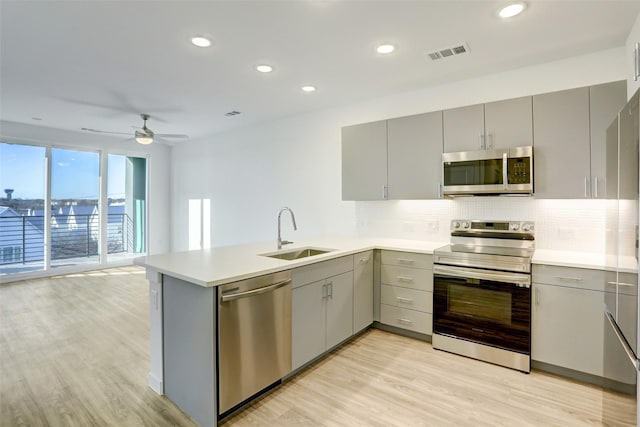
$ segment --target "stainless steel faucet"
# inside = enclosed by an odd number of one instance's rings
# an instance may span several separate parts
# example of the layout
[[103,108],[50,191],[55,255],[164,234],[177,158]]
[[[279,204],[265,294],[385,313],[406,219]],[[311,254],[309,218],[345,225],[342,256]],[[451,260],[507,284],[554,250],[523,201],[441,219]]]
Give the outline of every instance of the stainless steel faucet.
[[297,227],[295,217],[293,212],[290,208],[286,207],[284,207],[279,211],[278,218],[278,225],[277,248],[281,249],[283,245],[290,244],[294,243],[295,242],[285,240],[283,241],[281,237],[281,216],[283,211],[289,211],[291,216],[294,230],[297,230]]

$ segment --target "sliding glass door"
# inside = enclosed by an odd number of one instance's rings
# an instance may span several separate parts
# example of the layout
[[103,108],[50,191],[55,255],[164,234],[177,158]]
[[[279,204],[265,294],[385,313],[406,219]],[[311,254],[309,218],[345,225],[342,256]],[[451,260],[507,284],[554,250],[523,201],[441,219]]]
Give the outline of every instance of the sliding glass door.
[[46,148],[40,147],[14,144],[0,143],[0,188],[3,192],[0,198],[0,274],[11,274],[45,269],[45,223],[46,175],[45,170]]
[[0,188],[5,193],[0,195],[0,275],[18,274],[51,269],[56,271],[92,268],[138,256],[146,252],[147,186],[147,158],[59,148],[15,144],[2,142],[0,146]]

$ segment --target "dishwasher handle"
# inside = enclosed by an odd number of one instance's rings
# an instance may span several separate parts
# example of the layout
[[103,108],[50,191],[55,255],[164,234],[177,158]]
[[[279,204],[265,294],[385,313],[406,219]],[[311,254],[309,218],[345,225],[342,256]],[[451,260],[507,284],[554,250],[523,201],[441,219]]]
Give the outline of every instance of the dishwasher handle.
[[292,282],[291,278],[283,281],[248,291],[231,294],[221,296],[220,302],[226,302],[243,298],[251,297],[257,295],[268,292],[272,291],[285,286]]

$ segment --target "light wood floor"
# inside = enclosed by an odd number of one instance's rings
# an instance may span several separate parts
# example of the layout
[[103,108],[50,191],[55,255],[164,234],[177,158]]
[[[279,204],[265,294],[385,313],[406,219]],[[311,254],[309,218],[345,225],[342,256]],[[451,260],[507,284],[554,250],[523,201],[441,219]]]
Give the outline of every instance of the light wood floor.
[[[195,426],[193,422],[166,398],[157,395],[146,386],[149,358],[148,288],[141,268],[127,267],[53,278],[24,281],[0,286],[0,426]],[[633,412],[634,400],[594,387],[538,372],[527,375],[504,368],[433,350],[430,344],[372,329],[306,370],[224,422],[224,426],[552,426],[624,425],[619,414]],[[615,407],[611,414],[603,414],[604,402]]]

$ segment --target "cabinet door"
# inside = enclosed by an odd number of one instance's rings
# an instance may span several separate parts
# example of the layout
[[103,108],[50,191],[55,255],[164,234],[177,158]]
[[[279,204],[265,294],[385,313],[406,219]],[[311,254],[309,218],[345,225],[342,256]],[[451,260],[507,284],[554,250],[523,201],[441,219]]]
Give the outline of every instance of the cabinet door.
[[618,172],[619,176],[618,180],[619,186],[618,192],[620,200],[627,200],[638,201],[638,149],[639,127],[639,103],[640,93],[637,91],[621,112],[619,116],[619,168]]
[[608,184],[605,179],[606,175],[606,151],[607,129],[616,118],[618,112],[623,108],[626,101],[626,81],[619,81],[590,87],[590,133],[591,155],[591,194],[593,198],[606,198],[606,191]]
[[533,145],[532,101],[532,97],[529,96],[488,103],[485,106],[485,118],[486,148],[506,148]]
[[292,369],[294,370],[321,354],[325,351],[326,295],[325,281],[321,280],[292,290]]
[[350,126],[342,128],[342,200],[381,200],[385,198],[387,181],[387,121],[382,121]]
[[326,282],[329,286],[329,295],[326,306],[326,349],[330,349],[353,334],[353,272],[350,272],[329,278]]
[[533,96],[534,147],[535,197],[545,199],[566,199],[590,197],[589,183],[590,179],[590,142],[589,119],[589,87],[581,88]]
[[353,328],[354,332],[358,332],[373,323],[373,251],[369,251],[354,255],[354,299],[353,322]]
[[445,110],[443,112],[444,146],[444,152],[471,151],[485,149],[482,143],[484,135],[484,104],[475,105]]
[[388,198],[397,200],[404,199],[432,199],[439,198],[439,183],[441,176],[441,157],[443,144],[442,133],[442,111],[391,119],[387,121],[388,131]]
[[538,361],[579,371],[599,376],[603,376],[604,292],[534,283],[534,304],[532,312],[532,359]]

